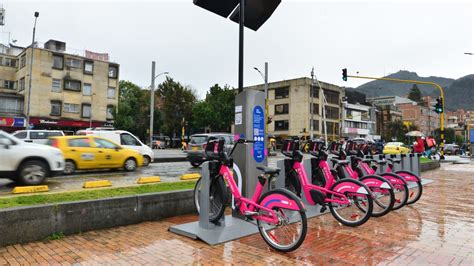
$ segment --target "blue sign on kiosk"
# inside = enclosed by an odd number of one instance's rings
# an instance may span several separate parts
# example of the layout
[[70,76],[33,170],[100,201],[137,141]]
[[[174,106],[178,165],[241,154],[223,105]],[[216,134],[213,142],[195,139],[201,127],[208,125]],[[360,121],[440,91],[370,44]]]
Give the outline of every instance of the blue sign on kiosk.
[[253,156],[256,162],[259,163],[263,162],[265,158],[265,135],[264,112],[262,107],[257,105],[253,110],[253,139],[255,142],[253,145]]

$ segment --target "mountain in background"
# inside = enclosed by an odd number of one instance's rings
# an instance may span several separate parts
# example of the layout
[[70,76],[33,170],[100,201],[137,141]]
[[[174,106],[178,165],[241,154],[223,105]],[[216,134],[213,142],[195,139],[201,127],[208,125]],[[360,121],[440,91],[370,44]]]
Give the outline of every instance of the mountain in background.
[[[419,77],[416,72],[404,71],[399,71],[399,72],[391,74],[385,77],[391,78],[422,81],[429,82],[434,82],[442,86],[445,91],[445,95],[446,99],[445,108],[449,110],[455,110],[459,108],[470,110],[474,109],[474,75],[469,75],[456,80],[449,78],[431,76],[429,77]],[[383,96],[399,96],[403,97],[408,94],[413,85],[410,83],[402,83],[379,80],[375,80],[364,84],[354,89],[350,88],[346,89],[346,91],[355,91],[363,93],[368,97]],[[433,96],[439,96],[438,90],[432,86],[417,84],[424,96],[428,95]]]

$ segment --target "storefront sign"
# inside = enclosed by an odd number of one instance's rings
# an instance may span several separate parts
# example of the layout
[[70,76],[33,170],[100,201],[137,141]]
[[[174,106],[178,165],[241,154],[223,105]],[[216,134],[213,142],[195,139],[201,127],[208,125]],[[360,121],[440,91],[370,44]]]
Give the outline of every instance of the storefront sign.
[[[90,121],[65,120],[56,120],[48,119],[34,118],[30,118],[30,123],[36,126],[49,126],[68,127],[87,128],[91,126]],[[105,125],[103,124],[109,124],[111,123],[93,121],[92,123],[92,127],[101,127]]]
[[104,61],[109,61],[109,57],[108,53],[98,53],[86,50],[85,51],[85,57],[90,59]]
[[25,123],[25,119],[24,118],[8,117],[0,117],[0,126],[13,127],[24,127]]

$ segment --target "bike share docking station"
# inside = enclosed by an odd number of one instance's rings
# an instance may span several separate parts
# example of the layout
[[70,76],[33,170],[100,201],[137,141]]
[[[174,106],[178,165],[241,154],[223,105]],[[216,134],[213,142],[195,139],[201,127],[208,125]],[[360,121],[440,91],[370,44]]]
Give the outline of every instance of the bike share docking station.
[[[243,197],[252,198],[258,181],[258,176],[262,173],[255,168],[258,166],[267,166],[267,154],[266,149],[267,137],[265,134],[265,128],[266,124],[264,112],[265,108],[265,93],[254,90],[246,90],[236,95],[235,102],[235,140],[240,138],[251,139],[256,142],[245,145],[238,145],[234,152],[234,178]],[[226,215],[217,223],[213,223],[209,222],[209,214],[210,162],[206,162],[202,164],[199,220],[194,222],[171,226],[168,231],[194,239],[199,239],[210,245],[215,245],[257,233],[258,229],[255,222],[249,222],[244,220],[238,210],[233,210],[231,215]],[[280,173],[279,179],[284,178]]]

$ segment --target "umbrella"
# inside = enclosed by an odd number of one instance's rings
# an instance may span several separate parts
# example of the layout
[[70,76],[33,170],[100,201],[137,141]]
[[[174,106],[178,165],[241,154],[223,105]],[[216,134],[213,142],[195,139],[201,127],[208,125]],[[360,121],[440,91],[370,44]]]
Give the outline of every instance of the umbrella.
[[422,132],[418,131],[412,131],[408,132],[405,136],[416,137],[423,137],[425,136]]

